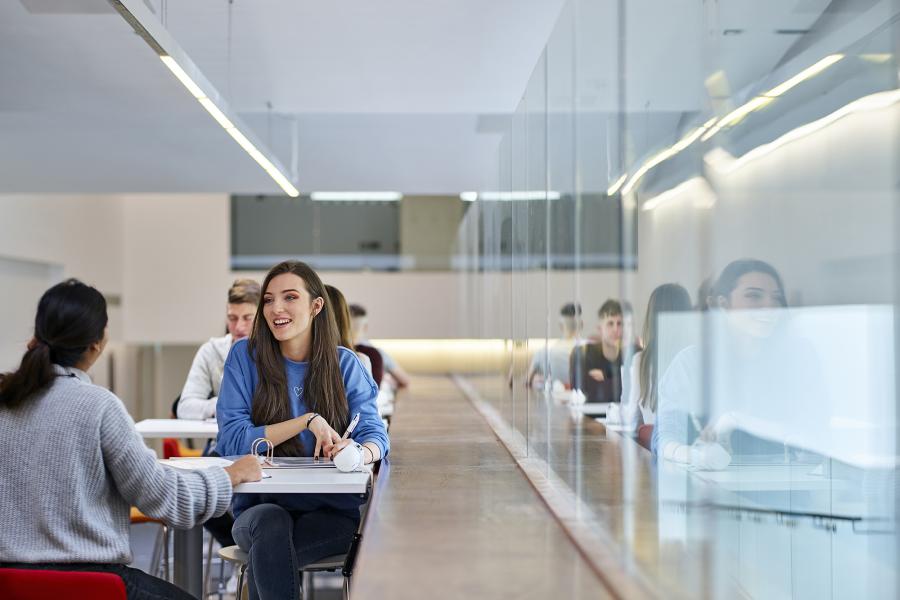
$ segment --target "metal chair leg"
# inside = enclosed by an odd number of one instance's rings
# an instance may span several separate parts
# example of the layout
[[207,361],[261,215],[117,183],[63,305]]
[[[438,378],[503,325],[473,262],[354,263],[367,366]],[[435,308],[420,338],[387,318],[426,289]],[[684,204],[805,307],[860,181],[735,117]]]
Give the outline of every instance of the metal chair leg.
[[204,581],[202,597],[205,600],[208,596],[210,592],[211,574],[212,554],[214,538],[210,535],[207,551],[206,562],[204,573]]
[[162,524],[163,538],[163,559],[164,563],[163,567],[164,579],[167,581],[171,581],[170,577],[169,554],[169,530],[168,525]]
[[241,599],[243,598],[244,578],[245,576],[246,564],[242,564],[239,568],[238,578],[236,592],[236,598]]
[[301,596],[302,600],[313,600],[314,598],[313,573],[306,571],[302,571],[302,580],[301,587],[302,585]]
[[226,581],[224,580],[225,566],[225,561],[220,558],[220,565],[218,582],[217,589],[218,596],[218,600],[223,600],[226,586]]

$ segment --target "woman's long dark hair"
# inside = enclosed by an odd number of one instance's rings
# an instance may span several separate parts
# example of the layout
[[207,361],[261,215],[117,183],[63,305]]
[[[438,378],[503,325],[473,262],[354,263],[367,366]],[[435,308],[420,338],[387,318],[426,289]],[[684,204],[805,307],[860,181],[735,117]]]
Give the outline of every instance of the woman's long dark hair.
[[68,367],[77,365],[91,344],[101,341],[108,321],[106,300],[99,291],[75,279],[69,279],[52,287],[44,293],[39,302],[35,319],[34,336],[27,349],[17,370],[0,376],[0,405],[13,408],[21,406],[51,385],[56,375],[53,370],[53,364]]
[[332,307],[332,313],[334,316],[339,338],[339,344],[349,349],[354,349],[350,315],[348,306],[344,296],[340,290],[333,286],[326,284],[325,286],[328,297]]
[[644,323],[643,334],[644,348],[642,352],[639,373],[640,397],[640,405],[656,413],[658,401],[658,395],[657,386],[654,382],[658,375],[658,356],[659,336],[658,321],[660,313],[667,312],[687,311],[691,310],[691,297],[685,288],[677,284],[668,283],[658,286],[651,294]]
[[[280,275],[290,273],[303,279],[311,300],[322,297],[325,307],[311,319],[311,345],[308,368],[304,385],[305,404],[310,411],[319,413],[336,431],[341,431],[349,424],[349,409],[339,364],[338,352],[339,338],[331,304],[322,281],[311,267],[300,261],[286,261],[272,267],[261,286],[264,296],[272,279]],[[264,297],[259,302],[252,332],[249,339],[249,350],[256,363],[259,379],[252,401],[251,418],[256,425],[267,425],[283,422],[292,418],[284,361],[279,343],[272,334],[263,313]],[[274,453],[284,456],[299,456],[303,447],[296,436],[277,446]]]

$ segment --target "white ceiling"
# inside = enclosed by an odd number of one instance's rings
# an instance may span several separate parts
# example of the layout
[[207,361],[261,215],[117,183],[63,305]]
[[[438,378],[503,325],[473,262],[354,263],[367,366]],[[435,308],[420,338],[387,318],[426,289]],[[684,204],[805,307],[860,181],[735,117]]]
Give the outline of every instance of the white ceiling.
[[[500,134],[480,127],[480,114],[512,112],[553,26],[562,0],[447,0],[433,3],[409,0],[319,2],[235,0],[232,10],[232,40],[229,60],[226,0],[169,1],[163,16],[160,0],[146,0],[189,55],[238,112],[246,115],[263,141],[271,143],[282,162],[290,167],[292,121],[298,120],[298,181],[300,189],[397,189],[410,193],[455,193],[480,186],[492,166]],[[200,192],[277,193],[279,189],[176,82],[151,50],[103,0],[10,0],[0,3],[0,183],[0,192]],[[262,115],[271,101],[273,117]]]
[[[548,45],[548,106],[571,107],[572,32],[566,26],[553,30],[565,0],[233,0],[143,0],[217,89],[289,169],[295,163],[300,191],[380,189],[416,194],[454,193],[487,185],[495,178],[497,149],[504,127],[502,116],[515,111],[544,47]],[[0,7],[0,192],[53,192],[82,193],[171,192],[279,193],[279,189],[176,82],[153,52],[103,0],[5,0]],[[775,29],[805,30],[847,3],[836,0],[766,0],[714,3],[691,0],[628,0],[625,39],[625,99],[633,136],[637,152],[675,134],[683,116],[711,111],[706,76],[720,70],[731,94],[772,72],[813,35],[784,35]],[[612,124],[620,107],[616,1],[579,2],[579,15],[562,15],[571,22],[603,25],[577,29],[579,107]],[[599,144],[594,164],[607,164],[606,144]],[[600,188],[620,167],[612,165],[610,173],[598,173]],[[861,7],[873,0],[853,0]],[[726,28],[740,31],[725,37]]]

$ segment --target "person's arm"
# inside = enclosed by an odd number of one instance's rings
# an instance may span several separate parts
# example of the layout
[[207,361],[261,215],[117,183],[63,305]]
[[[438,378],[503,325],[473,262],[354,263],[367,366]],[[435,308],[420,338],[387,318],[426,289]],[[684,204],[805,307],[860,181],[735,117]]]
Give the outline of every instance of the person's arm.
[[252,399],[254,390],[250,370],[254,365],[241,359],[241,355],[247,352],[245,348],[234,346],[226,361],[216,414],[219,430],[216,449],[218,453],[224,456],[231,456],[250,453],[254,439],[265,437],[265,426],[256,426],[253,422],[251,416]]
[[376,401],[378,389],[368,374],[364,370],[355,354],[341,355],[341,366],[349,408],[350,415],[360,414],[359,423],[351,435],[351,440],[342,440],[330,447],[325,447],[326,455],[333,456],[352,441],[363,444],[363,460],[365,464],[376,462],[389,453],[389,439],[383,422],[378,414]]
[[392,375],[399,387],[408,387],[411,381],[410,377],[397,363],[389,354],[380,349],[379,350],[383,359],[384,370]]
[[659,455],[668,460],[684,463],[690,462],[690,444],[688,422],[691,406],[697,403],[700,391],[698,379],[700,366],[698,348],[690,347],[681,351],[673,360],[666,372],[659,377],[658,403],[656,422],[654,428],[655,446]]
[[629,377],[629,384],[626,389],[623,385],[623,391],[621,401],[621,414],[622,424],[630,429],[636,429],[639,423],[639,417],[641,413],[640,406],[640,396],[641,394],[639,376],[640,367],[643,356],[641,352],[637,352],[634,356],[630,364],[629,373],[625,374]]
[[179,528],[188,528],[224,513],[230,504],[233,485],[247,481],[255,481],[261,477],[257,461],[255,470],[250,461],[239,461],[224,469],[220,467],[191,471],[164,466],[157,461],[155,453],[146,446],[134,427],[134,423],[119,400],[115,398],[110,400],[102,409],[100,436],[100,447],[105,467],[110,474],[120,495],[128,502],[146,514]]
[[213,390],[211,360],[219,360],[211,343],[208,342],[201,346],[195,356],[177,406],[177,417],[181,419],[190,419],[201,420],[213,417],[216,411],[217,397],[211,397]]

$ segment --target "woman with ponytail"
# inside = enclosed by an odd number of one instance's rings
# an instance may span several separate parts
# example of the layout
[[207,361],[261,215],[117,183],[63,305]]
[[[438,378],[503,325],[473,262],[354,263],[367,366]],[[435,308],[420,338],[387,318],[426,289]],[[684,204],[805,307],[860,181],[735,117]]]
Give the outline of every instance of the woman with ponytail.
[[110,572],[121,576],[129,599],[191,598],[176,586],[126,566],[132,559],[129,540],[130,506],[137,506],[142,512],[176,527],[187,528],[225,512],[232,497],[232,485],[260,479],[261,472],[256,458],[247,456],[224,469],[219,467],[194,472],[169,468],[158,463],[154,452],[146,447],[121,401],[108,390],[92,384],[88,372],[106,347],[107,305],[99,291],[72,278],[47,290],[39,301],[33,337],[17,371],[0,376],[0,512],[7,526],[0,540],[0,567]]
[[[236,343],[228,356],[217,411],[219,427],[217,451],[226,456],[249,452],[255,439],[266,438],[273,443],[276,456],[321,456],[332,458],[352,444],[366,465],[381,459],[389,450],[388,438],[376,406],[377,387],[352,350],[341,346],[332,306],[320,277],[305,262],[285,261],[272,268],[265,279],[251,337]],[[236,518],[233,537],[249,555],[248,572],[250,599],[298,598],[299,592],[298,568],[319,559],[346,551],[358,526],[361,497],[347,494],[311,494],[277,495],[237,494],[232,506]],[[342,440],[341,435],[356,412],[361,418],[350,439]]]

